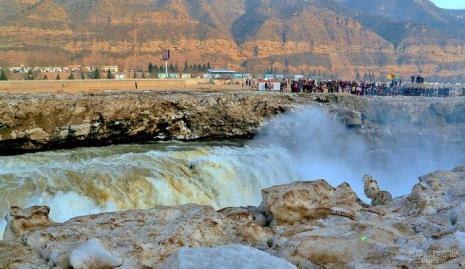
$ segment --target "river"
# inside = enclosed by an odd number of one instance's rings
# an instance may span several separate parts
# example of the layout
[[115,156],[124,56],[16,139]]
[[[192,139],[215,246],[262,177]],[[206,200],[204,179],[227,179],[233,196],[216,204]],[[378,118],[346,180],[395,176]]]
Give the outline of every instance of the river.
[[[51,209],[51,219],[62,222],[76,216],[112,211],[149,208],[159,205],[176,205],[190,203],[210,205],[218,209],[233,206],[259,205],[261,200],[260,191],[264,188],[297,180],[327,179],[333,186],[348,181],[356,193],[363,198],[363,188],[361,178],[368,173],[378,178],[381,186],[396,195],[406,194],[417,181],[419,175],[437,169],[450,169],[457,165],[465,163],[464,147],[457,147],[457,142],[435,141],[431,136],[400,139],[386,138],[374,148],[361,133],[352,131],[320,109],[310,107],[275,118],[267,123],[255,139],[249,141],[239,140],[208,142],[167,142],[70,149],[0,157],[0,215],[7,214],[10,205],[25,207],[36,205],[48,205]],[[391,126],[390,136],[401,127]],[[0,232],[6,224],[3,219],[0,223]]]

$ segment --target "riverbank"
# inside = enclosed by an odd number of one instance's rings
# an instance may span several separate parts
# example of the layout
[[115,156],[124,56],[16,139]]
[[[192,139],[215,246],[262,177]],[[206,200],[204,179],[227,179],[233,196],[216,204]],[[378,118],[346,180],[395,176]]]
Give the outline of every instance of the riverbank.
[[0,146],[1,154],[13,154],[44,150],[82,146],[99,146],[112,144],[167,140],[182,140],[219,139],[248,137],[252,136],[266,119],[290,109],[300,104],[311,102],[312,98],[301,97],[293,95],[265,94],[254,92],[178,92],[130,91],[120,92],[106,91],[108,92],[85,94],[54,94],[50,93],[2,95],[0,101]]
[[[112,268],[188,268],[185,264],[200,264],[227,268],[243,268],[258,260],[264,269],[268,265],[274,268],[418,268],[461,268],[465,263],[465,222],[464,218],[465,188],[465,167],[461,166],[449,171],[438,171],[421,177],[409,195],[392,199],[388,192],[380,190],[375,179],[368,176],[364,177],[366,195],[373,199],[371,205],[362,202],[347,183],[332,188],[326,181],[300,182],[263,189],[261,205],[237,208],[227,208],[217,211],[211,207],[192,204],[173,207],[156,207],[152,209],[100,214],[75,218],[63,223],[55,223],[49,219],[50,208],[43,206],[26,209],[12,207],[9,216],[4,241],[0,241],[0,268]],[[227,260],[217,259],[218,254],[228,256]],[[250,246],[255,249],[237,246],[231,244]],[[217,253],[211,257],[204,252]],[[233,259],[236,265],[227,265]],[[269,255],[284,259],[279,261]],[[273,261],[280,265],[269,265]]]
[[268,92],[235,91],[217,92],[168,92],[146,91],[107,91],[96,93],[77,93],[73,94],[59,93],[0,94],[0,155],[18,154],[37,151],[88,146],[99,146],[124,143],[139,143],[166,140],[179,140],[183,141],[215,139],[248,138],[254,136],[266,120],[274,116],[304,105],[315,105],[325,107],[348,126],[357,128],[367,125],[366,133],[375,132],[381,125],[393,119],[384,119],[383,116],[398,117],[397,121],[407,122],[412,121],[455,126],[465,123],[465,98],[384,97],[360,97],[348,95],[316,94],[284,94]]

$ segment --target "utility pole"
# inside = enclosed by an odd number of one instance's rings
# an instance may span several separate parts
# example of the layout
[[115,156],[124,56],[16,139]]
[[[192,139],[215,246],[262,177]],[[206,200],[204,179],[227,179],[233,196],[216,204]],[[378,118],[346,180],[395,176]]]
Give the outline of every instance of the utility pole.
[[166,49],[163,51],[162,60],[166,61],[165,62],[165,72],[167,80],[169,78],[168,75],[169,77],[168,70],[168,61],[170,58],[170,50],[168,49]]

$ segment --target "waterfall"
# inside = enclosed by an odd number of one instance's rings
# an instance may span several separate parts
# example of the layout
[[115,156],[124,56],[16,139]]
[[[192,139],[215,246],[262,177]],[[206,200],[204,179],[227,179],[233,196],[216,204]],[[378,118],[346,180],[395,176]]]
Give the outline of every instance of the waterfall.
[[119,210],[150,208],[159,205],[176,205],[190,203],[210,205],[218,209],[230,206],[257,205],[261,202],[260,190],[273,185],[288,183],[296,177],[292,167],[291,158],[283,148],[266,146],[252,147],[245,145],[213,145],[198,143],[163,143],[151,145],[123,145],[100,148],[85,148],[47,152],[8,157],[0,157],[0,195],[1,203],[0,214],[5,215],[8,211],[8,205],[16,205],[24,207],[35,205],[47,205],[51,207],[51,219],[61,222],[76,216]]
[[[150,208],[159,205],[176,205],[188,203],[196,203],[220,208],[234,206],[259,205],[261,189],[298,180],[326,179],[334,186],[347,181],[362,199],[363,195],[362,177],[367,173],[377,178],[382,188],[391,192],[396,196],[406,194],[417,181],[418,176],[437,169],[449,169],[465,162],[465,153],[463,140],[465,136],[463,129],[457,128],[454,142],[444,137],[446,129],[395,122],[395,117],[385,116],[389,119],[378,130],[351,130],[318,107],[306,107],[299,110],[279,116],[267,122],[256,138],[250,141],[208,142],[170,142],[140,145],[122,145],[97,148],[84,148],[36,153],[17,156],[0,157],[0,215],[6,215],[10,205],[25,207],[36,205],[47,205],[51,207],[51,219],[61,222],[76,216],[109,211]],[[376,140],[368,135],[369,131],[376,134]],[[5,226],[3,219],[0,226]]]

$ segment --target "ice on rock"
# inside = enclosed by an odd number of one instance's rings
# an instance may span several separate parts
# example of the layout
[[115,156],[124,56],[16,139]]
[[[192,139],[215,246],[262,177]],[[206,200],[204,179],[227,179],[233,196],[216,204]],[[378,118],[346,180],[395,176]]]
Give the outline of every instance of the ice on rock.
[[123,262],[121,260],[113,255],[108,251],[101,245],[99,240],[94,238],[85,242],[81,244],[75,249],[71,252],[70,257],[70,265],[75,269],[82,269],[105,268],[112,268],[120,266]]
[[295,266],[282,259],[270,255],[262,251],[243,245],[230,245],[226,246],[223,246],[211,248],[181,248],[179,249],[169,257],[161,267],[161,269],[235,269],[239,268],[244,269],[267,269],[271,268],[276,269],[296,269]]
[[457,231],[454,235],[456,241],[457,241],[459,249],[462,253],[465,253],[465,233],[463,232]]

